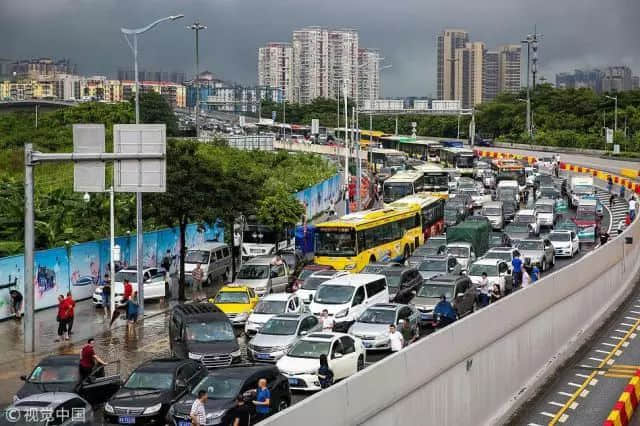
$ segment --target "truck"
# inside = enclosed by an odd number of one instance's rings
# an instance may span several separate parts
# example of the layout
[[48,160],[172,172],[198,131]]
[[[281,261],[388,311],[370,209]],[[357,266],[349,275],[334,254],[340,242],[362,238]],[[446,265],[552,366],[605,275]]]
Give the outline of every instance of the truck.
[[484,255],[488,249],[489,235],[491,231],[491,226],[488,221],[473,221],[467,220],[457,225],[447,228],[446,235],[447,239],[447,243],[460,242],[466,242],[471,244],[477,257],[480,257]]
[[585,176],[577,176],[570,179],[570,203],[573,208],[577,207],[581,198],[585,196],[590,196],[595,195],[595,190],[593,177]]
[[595,243],[600,233],[601,218],[597,213],[597,200],[593,198],[583,198],[579,200],[577,208],[576,215],[573,221],[576,225],[578,229],[578,236],[581,243]]

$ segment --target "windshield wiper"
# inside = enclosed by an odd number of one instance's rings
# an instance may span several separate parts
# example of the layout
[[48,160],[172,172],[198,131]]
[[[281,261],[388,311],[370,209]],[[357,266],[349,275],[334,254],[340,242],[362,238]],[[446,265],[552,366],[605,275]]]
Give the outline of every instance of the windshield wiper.
[[[146,388],[139,388],[123,387],[123,389],[132,390],[149,390],[149,392],[145,392],[140,394],[135,395],[136,397],[140,397],[163,392],[167,391],[162,389]],[[114,398],[114,399],[118,399],[131,398],[131,396],[127,395],[122,395]]]

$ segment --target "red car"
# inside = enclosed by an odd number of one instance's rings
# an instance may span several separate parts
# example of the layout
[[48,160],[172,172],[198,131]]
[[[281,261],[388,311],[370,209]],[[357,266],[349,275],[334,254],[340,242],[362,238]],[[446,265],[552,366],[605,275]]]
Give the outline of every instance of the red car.
[[334,268],[330,266],[324,265],[312,264],[304,266],[298,276],[295,280],[291,285],[291,287],[287,290],[290,292],[296,292],[302,285],[307,277],[313,273],[318,271],[325,270],[333,270]]

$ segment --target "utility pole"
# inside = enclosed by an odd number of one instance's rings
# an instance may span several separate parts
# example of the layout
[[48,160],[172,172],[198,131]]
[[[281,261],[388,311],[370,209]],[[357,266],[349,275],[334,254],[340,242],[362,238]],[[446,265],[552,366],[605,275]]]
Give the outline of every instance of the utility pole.
[[195,79],[196,89],[196,115],[195,119],[196,131],[196,136],[198,139],[200,134],[199,123],[200,101],[200,91],[199,68],[199,31],[207,29],[207,27],[200,24],[200,22],[196,20],[192,25],[185,27],[195,32],[195,57],[196,75]]
[[535,76],[537,72],[537,60],[538,40],[543,36],[537,33],[537,27],[534,25],[534,33],[527,35],[527,37],[520,42],[527,45],[527,62],[526,73],[527,85],[526,83],[527,91],[527,106],[526,127],[528,138],[531,140],[533,136],[532,128],[531,109],[530,78],[532,57],[531,59],[531,52],[533,48],[533,87],[535,91]]
[[349,214],[349,153],[349,144],[347,136],[348,118],[347,92],[346,87],[346,80],[344,81],[345,87],[343,88],[344,100],[345,128],[344,146],[345,154],[345,189],[346,187],[345,193],[346,201],[345,205],[346,213]]

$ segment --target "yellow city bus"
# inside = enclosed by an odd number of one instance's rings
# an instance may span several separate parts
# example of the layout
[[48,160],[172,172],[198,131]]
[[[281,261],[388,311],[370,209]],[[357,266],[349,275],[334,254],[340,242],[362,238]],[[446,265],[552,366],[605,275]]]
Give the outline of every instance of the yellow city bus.
[[402,207],[386,207],[382,209],[361,211],[344,216],[339,219],[318,224],[315,231],[315,254],[314,263],[331,266],[337,270],[347,270],[353,272],[360,272],[369,262],[394,260],[398,261],[409,256],[414,249],[423,243],[424,239],[422,225],[421,206],[413,203]]
[[420,206],[422,218],[422,225],[424,241],[427,241],[431,236],[441,234],[444,229],[444,209],[445,201],[442,197],[436,196],[429,193],[422,192],[404,197],[390,204],[391,207],[398,208],[405,208],[410,205],[416,205]]

